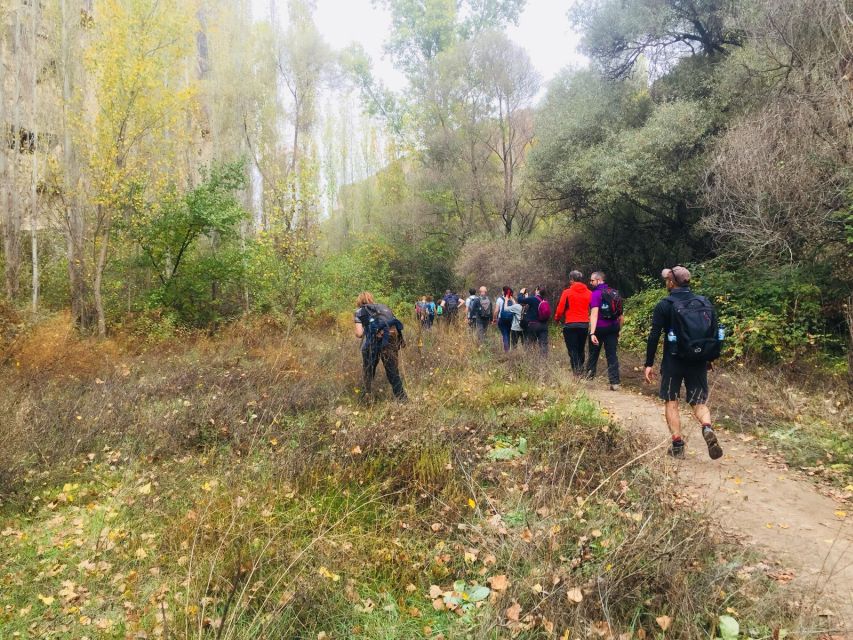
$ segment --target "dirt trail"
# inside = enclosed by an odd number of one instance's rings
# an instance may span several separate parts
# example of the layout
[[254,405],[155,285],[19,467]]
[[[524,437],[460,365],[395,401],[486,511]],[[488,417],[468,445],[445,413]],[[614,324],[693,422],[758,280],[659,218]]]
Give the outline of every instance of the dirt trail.
[[[760,545],[769,556],[794,572],[794,584],[803,587],[816,604],[816,611],[832,612],[831,625],[843,636],[853,638],[853,512],[842,519],[843,512],[851,509],[822,495],[808,482],[779,466],[775,467],[752,446],[733,435],[719,434],[725,457],[711,461],[694,418],[684,416],[683,421],[687,452],[686,460],[668,462],[686,493],[694,499],[708,501],[724,529],[742,537],[747,544]],[[668,442],[669,438],[663,416],[663,405],[649,398],[623,391],[616,392],[592,387],[587,391],[625,427],[645,434],[651,444]],[[666,458],[664,445],[653,454]]]

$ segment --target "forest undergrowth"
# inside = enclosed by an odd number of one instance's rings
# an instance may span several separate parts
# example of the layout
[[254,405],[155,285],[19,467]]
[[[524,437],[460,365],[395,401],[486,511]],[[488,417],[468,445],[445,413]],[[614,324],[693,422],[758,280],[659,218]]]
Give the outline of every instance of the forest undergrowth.
[[768,578],[762,559],[731,542],[717,524],[684,496],[655,451],[621,428],[570,379],[560,358],[544,364],[530,353],[500,354],[455,331],[408,336],[403,369],[411,401],[403,406],[390,401],[384,383],[374,402],[365,402],[359,381],[360,356],[348,322],[318,332],[300,331],[287,338],[276,324],[259,320],[232,326],[213,337],[193,333],[152,344],[130,336],[96,342],[79,338],[61,315],[18,337],[2,363],[0,478],[0,626],[3,638],[620,638],[772,638],[817,636],[819,627],[796,593]]

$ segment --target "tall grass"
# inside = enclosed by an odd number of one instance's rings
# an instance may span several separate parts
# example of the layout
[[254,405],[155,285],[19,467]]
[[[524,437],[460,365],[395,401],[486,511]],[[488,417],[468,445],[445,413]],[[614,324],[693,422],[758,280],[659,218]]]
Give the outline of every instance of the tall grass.
[[[0,602],[0,625],[12,633],[51,633],[56,637],[121,637],[148,634],[171,638],[466,638],[657,635],[664,617],[672,620],[667,635],[683,638],[711,637],[721,614],[732,611],[760,637],[797,628],[798,613],[783,606],[761,571],[744,572],[751,559],[724,541],[703,515],[673,505],[678,489],[668,469],[638,441],[621,430],[576,386],[560,357],[545,361],[535,352],[499,353],[493,343],[479,344],[461,329],[408,334],[403,369],[412,403],[396,405],[383,385],[372,403],[362,398],[358,349],[346,321],[337,329],[281,335],[271,324],[244,324],[214,338],[198,335],[141,349],[118,340],[109,345],[66,338],[39,362],[62,362],[48,368],[20,358],[42,339],[37,331],[15,347],[15,362],[1,373],[6,390],[0,410],[13,419],[3,422],[3,545],[0,558],[7,570]],[[458,587],[494,586],[487,599],[457,606],[452,598]],[[519,447],[508,460],[493,455],[496,446]]]

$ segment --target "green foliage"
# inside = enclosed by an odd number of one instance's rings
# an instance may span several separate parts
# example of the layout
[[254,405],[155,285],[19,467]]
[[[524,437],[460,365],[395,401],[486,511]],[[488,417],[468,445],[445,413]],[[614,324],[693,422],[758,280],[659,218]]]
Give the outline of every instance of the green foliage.
[[643,75],[615,83],[591,71],[566,72],[552,84],[539,118],[540,142],[532,153],[531,164],[540,184],[577,227],[580,241],[574,256],[576,263],[606,270],[612,282],[630,293],[640,284],[639,277],[653,265],[692,260],[706,256],[709,249],[708,235],[696,228],[703,209],[692,204],[698,200],[707,144],[717,126],[717,110],[697,100],[674,99],[656,104]]
[[[238,244],[239,226],[247,214],[236,199],[235,193],[246,186],[245,170],[242,162],[214,166],[203,174],[202,184],[183,194],[173,187],[160,201],[149,201],[143,197],[144,184],[134,184],[127,194],[124,205],[128,213],[116,225],[118,232],[127,245],[124,263],[115,265],[119,273],[125,272],[124,281],[116,280],[107,285],[114,309],[122,296],[128,306],[139,309],[144,307],[169,310],[182,323],[194,326],[207,326],[233,316],[239,311],[239,284],[242,277],[244,257]],[[128,269],[134,269],[139,277],[133,283]],[[147,284],[153,276],[153,286]]]
[[[191,253],[202,236],[215,237],[217,243],[225,242],[236,237],[239,222],[247,215],[233,194],[246,186],[245,166],[242,162],[216,166],[208,172],[203,172],[203,183],[184,195],[173,189],[162,202],[138,205],[125,229],[134,242],[140,247],[149,261],[162,285],[168,288],[171,281],[177,277],[187,255]],[[137,200],[131,192],[129,203],[134,206]]]
[[611,77],[622,77],[629,74],[643,56],[654,61],[658,58],[701,54],[711,56],[723,54],[731,47],[742,44],[743,34],[729,25],[739,5],[736,1],[720,2],[716,0],[638,0],[628,3],[618,0],[588,1],[577,4],[572,12],[575,22],[584,30],[583,47]]
[[737,640],[740,632],[740,625],[736,619],[728,615],[723,615],[719,617],[719,628],[721,640]]
[[355,308],[355,299],[360,291],[369,291],[379,300],[388,302],[393,291],[392,287],[390,262],[394,253],[394,247],[379,240],[362,241],[349,250],[324,256],[319,256],[310,261],[306,268],[307,281],[302,307],[305,312],[314,315],[336,315]]
[[[833,290],[819,284],[818,274],[794,267],[777,271],[743,270],[738,271],[722,269],[717,261],[693,267],[693,291],[706,296],[716,305],[721,324],[726,328],[726,342],[723,357],[730,359],[758,359],[768,361],[790,362],[818,349],[833,350],[839,347],[837,340],[829,331],[826,308],[832,302]],[[666,294],[662,286],[651,279],[646,279],[646,289],[626,300],[626,313],[622,336],[624,345],[641,352],[645,347],[653,308]]]

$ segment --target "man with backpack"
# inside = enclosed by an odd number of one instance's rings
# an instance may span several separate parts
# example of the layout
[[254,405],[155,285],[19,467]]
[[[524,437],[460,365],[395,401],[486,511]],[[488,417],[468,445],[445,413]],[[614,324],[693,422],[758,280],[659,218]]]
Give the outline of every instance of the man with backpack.
[[364,291],[357,296],[357,309],[354,315],[355,325],[355,336],[362,340],[361,348],[362,354],[365,398],[370,395],[378,363],[381,359],[394,395],[398,401],[404,402],[408,400],[399,371],[399,350],[406,345],[403,336],[403,325],[394,315],[390,308],[383,304],[376,303],[371,293]]
[[547,299],[547,290],[543,287],[538,287],[532,296],[527,296],[527,288],[520,289],[517,300],[519,304],[527,306],[522,324],[526,323],[524,340],[529,344],[538,343],[543,357],[548,355],[548,324],[551,314],[551,306]]
[[694,294],[689,287],[691,276],[690,271],[681,265],[662,271],[669,295],[657,304],[653,313],[651,330],[648,338],[644,374],[646,382],[651,384],[655,375],[652,369],[661,333],[666,334],[661,370],[661,383],[659,396],[665,403],[665,415],[672,439],[668,454],[677,458],[684,458],[685,443],[682,437],[679,409],[679,397],[682,383],[686,390],[686,400],[691,405],[694,415],[702,426],[702,434],[712,459],[721,458],[723,452],[712,426],[711,414],[707,404],[709,392],[707,373],[712,361],[719,356],[724,336],[714,308],[707,298]]
[[563,321],[563,335],[573,373],[582,376],[585,358],[585,347],[587,341],[590,309],[591,293],[583,280],[583,275],[579,270],[574,270],[569,273],[570,286],[563,290],[555,315],[555,321]]
[[590,310],[589,325],[590,344],[586,370],[587,377],[591,379],[595,377],[601,348],[604,347],[608,370],[608,377],[611,390],[618,390],[620,386],[620,374],[617,350],[622,321],[622,298],[617,291],[605,283],[605,274],[599,270],[591,274],[590,283],[592,290],[589,306]]
[[477,292],[473,287],[468,290],[469,296],[464,300],[464,304],[466,311],[466,321],[469,329],[474,330],[475,326],[475,319],[472,306],[477,296]]
[[457,294],[448,289],[441,301],[442,313],[448,324],[453,324],[457,316],[457,311],[463,303],[462,302]]
[[488,289],[484,286],[480,286],[478,293],[470,298],[469,315],[470,322],[479,339],[484,339],[487,328],[491,324],[493,317],[493,305],[491,300],[488,295]]

